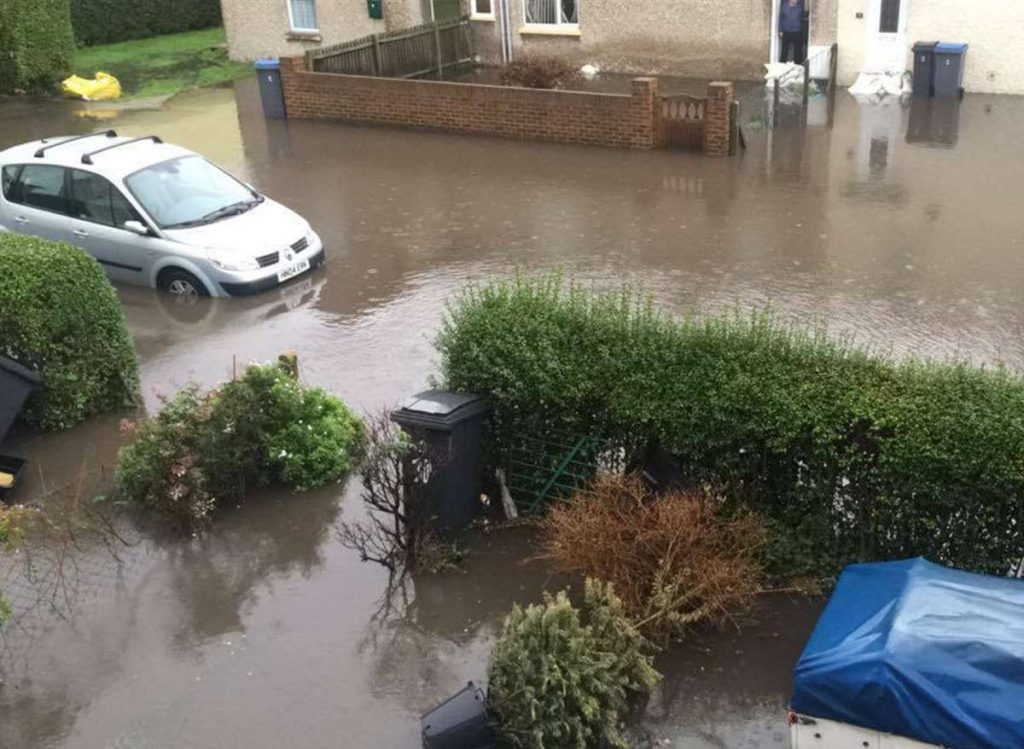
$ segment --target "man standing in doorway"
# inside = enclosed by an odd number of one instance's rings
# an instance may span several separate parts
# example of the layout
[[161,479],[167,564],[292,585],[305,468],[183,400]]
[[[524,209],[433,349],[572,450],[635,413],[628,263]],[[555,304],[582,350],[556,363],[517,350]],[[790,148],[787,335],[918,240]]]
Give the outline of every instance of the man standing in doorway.
[[781,39],[781,62],[791,62],[790,51],[792,51],[792,62],[804,63],[806,55],[806,41],[805,26],[806,14],[804,0],[782,0],[779,17],[779,35]]

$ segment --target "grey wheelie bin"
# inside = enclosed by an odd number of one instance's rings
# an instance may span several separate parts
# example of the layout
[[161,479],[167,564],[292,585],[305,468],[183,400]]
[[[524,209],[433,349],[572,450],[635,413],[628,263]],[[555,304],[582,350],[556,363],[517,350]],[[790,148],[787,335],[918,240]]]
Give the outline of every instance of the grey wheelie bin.
[[913,73],[913,96],[918,97],[931,97],[933,93],[935,61],[935,52],[938,42],[916,42],[913,47],[914,60]]
[[286,115],[279,60],[274,58],[256,60],[255,67],[262,106],[265,117],[276,119],[283,119]]
[[413,396],[399,409],[392,413],[392,419],[415,439],[422,440],[436,458],[440,474],[437,484],[436,496],[432,498],[430,512],[442,532],[456,532],[469,525],[481,509],[480,496],[481,446],[484,420],[491,407],[483,396],[438,390],[428,390]]

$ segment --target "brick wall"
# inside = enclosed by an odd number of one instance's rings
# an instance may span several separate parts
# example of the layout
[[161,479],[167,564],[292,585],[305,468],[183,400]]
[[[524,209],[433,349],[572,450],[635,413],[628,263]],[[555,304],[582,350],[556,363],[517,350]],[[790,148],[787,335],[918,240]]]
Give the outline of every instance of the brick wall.
[[287,114],[291,118],[326,118],[368,123],[382,123],[497,136],[644,149],[659,147],[660,131],[657,80],[639,77],[632,82],[632,95],[602,94],[416,80],[356,76],[308,72],[303,56],[281,59],[282,81]]

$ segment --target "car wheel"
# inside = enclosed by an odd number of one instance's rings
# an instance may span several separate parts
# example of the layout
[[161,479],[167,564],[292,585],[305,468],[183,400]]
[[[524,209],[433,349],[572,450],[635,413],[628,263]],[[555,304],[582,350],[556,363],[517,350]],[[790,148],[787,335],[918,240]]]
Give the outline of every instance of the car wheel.
[[184,270],[178,269],[171,269],[161,273],[158,280],[158,287],[181,300],[186,301],[209,296],[209,292],[201,281],[192,274]]

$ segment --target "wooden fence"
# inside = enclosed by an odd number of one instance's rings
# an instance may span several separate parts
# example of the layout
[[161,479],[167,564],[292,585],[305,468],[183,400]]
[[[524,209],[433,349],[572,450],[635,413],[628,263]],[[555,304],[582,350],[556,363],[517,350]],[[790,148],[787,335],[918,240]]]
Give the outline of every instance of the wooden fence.
[[331,46],[311,50],[307,52],[307,68],[314,72],[401,78],[413,78],[431,75],[443,80],[446,70],[469,64],[473,61],[472,38],[468,16],[457,19],[426,24],[397,31],[374,35]]

